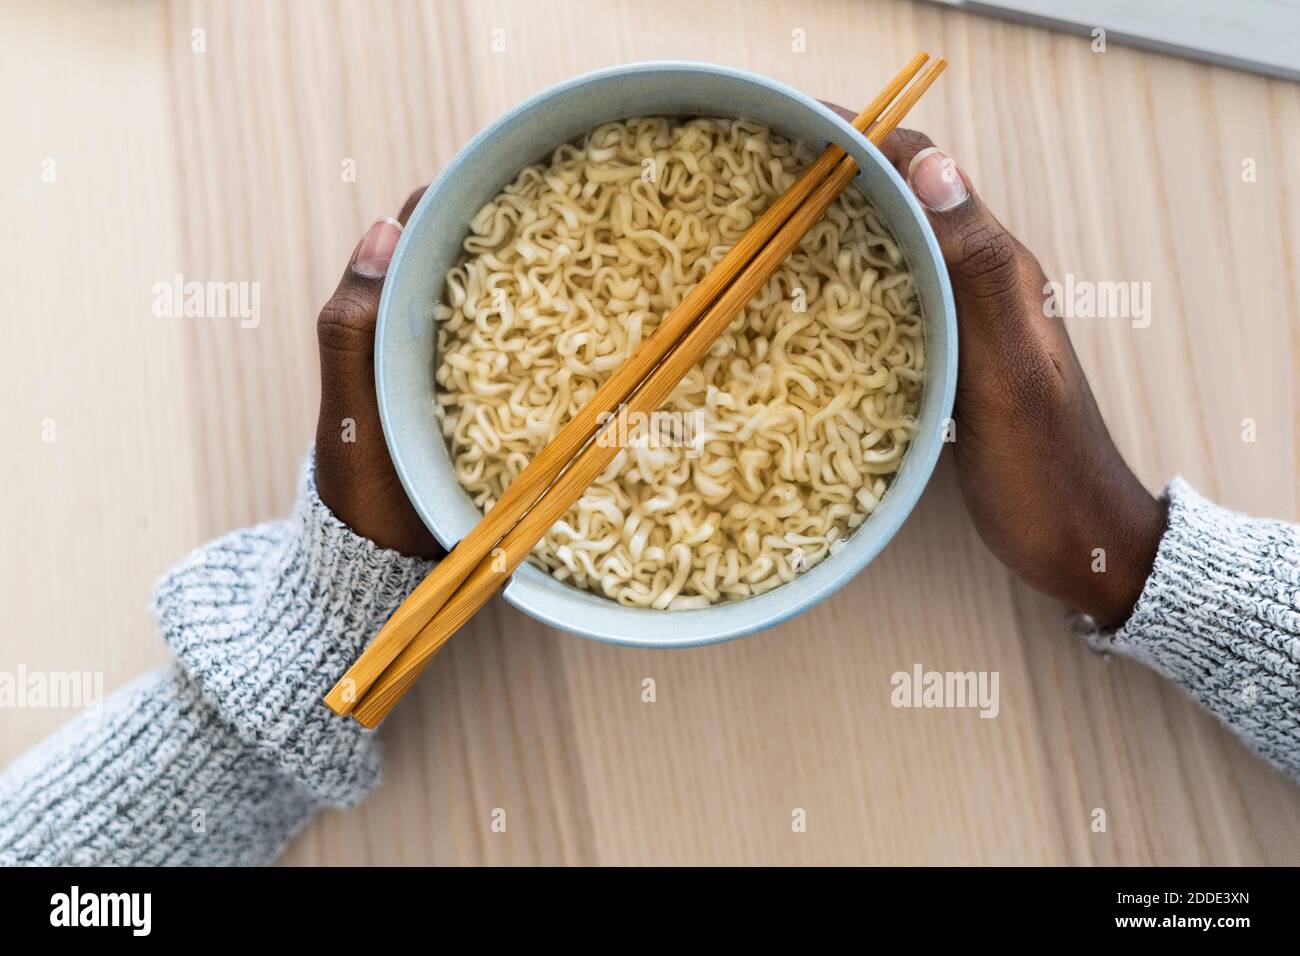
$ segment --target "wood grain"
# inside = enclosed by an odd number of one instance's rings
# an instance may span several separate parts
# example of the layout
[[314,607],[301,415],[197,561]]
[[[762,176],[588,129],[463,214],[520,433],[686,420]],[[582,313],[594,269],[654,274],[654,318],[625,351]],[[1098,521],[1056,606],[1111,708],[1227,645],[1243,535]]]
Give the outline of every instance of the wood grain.
[[[1181,472],[1215,499],[1243,510],[1296,520],[1300,456],[1300,230],[1300,88],[1293,84],[1115,47],[1093,54],[1087,41],[920,4],[846,0],[445,3],[4,3],[0,80],[9,119],[0,175],[10,186],[0,363],[6,467],[0,587],[7,611],[0,668],[100,671],[109,690],[166,658],[146,612],[150,582],[190,548],[231,528],[283,514],[292,500],[298,461],[312,434],[319,387],[312,322],[364,227],[434,175],[475,131],[525,96],[581,71],[634,59],[697,58],[755,69],[828,100],[858,104],[918,48],[948,56],[952,67],[909,118],[964,165],[988,202],[1056,277],[1150,281],[1154,306],[1148,329],[1110,320],[1069,320],[1072,336],[1118,443],[1150,488]],[[386,782],[361,808],[324,815],[294,842],[289,863],[1170,863],[1300,863],[1300,792],[1160,678],[1132,663],[1098,659],[1062,632],[1060,608],[1012,579],[985,551],[966,517],[948,460],[886,553],[832,600],[783,627],[723,647],[671,652],[618,650],[547,629],[495,600],[443,654],[385,727]],[[261,325],[153,318],[149,289],[175,275],[260,282]],[[998,670],[1001,714],[891,708],[889,675],[918,663],[937,670]],[[0,760],[11,760],[68,716],[57,710],[6,711]],[[1108,832],[1091,832],[1092,809],[1107,810]],[[807,833],[791,832],[792,809],[807,811]],[[507,832],[491,832],[493,809],[506,810]],[[641,702],[643,679],[656,680],[656,703]],[[1257,441],[1242,442],[1244,418],[1256,421]],[[191,50],[193,29],[205,30],[206,52]],[[47,158],[56,159],[56,182],[41,181]]]

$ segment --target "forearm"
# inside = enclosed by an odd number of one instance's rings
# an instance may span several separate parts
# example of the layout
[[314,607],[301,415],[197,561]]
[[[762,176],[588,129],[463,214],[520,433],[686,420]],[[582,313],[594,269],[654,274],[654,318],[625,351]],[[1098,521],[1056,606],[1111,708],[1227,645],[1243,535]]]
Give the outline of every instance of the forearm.
[[1184,482],[1176,479],[1168,488],[1168,527],[1160,543],[1151,574],[1128,621],[1111,639],[1112,649],[1144,661],[1177,682],[1277,767],[1300,781],[1300,525],[1245,517],[1206,501]]
[[320,699],[429,568],[429,563],[379,548],[341,524],[317,497],[310,458],[293,518],[239,531],[195,551],[160,582],[154,602],[162,634],[177,658],[176,665],[120,692],[102,710],[76,720],[0,777],[0,862],[249,864],[270,861],[319,805],[348,805],[360,799],[378,779],[379,757],[373,736],[325,709]]
[[318,801],[290,782],[258,748],[243,743],[203,700],[196,684],[174,665],[145,676],[110,697],[99,709],[80,716],[13,765],[0,780],[0,865],[252,865],[271,862],[311,814]]

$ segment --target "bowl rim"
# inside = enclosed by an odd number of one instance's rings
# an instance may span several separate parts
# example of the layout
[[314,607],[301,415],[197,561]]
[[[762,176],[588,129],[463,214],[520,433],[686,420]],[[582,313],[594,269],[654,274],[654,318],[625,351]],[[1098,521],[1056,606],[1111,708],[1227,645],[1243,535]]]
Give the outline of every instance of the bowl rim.
[[[754,597],[692,610],[664,610],[626,607],[604,597],[552,579],[548,573],[524,562],[503,589],[507,602],[545,625],[605,643],[649,648],[702,646],[735,639],[781,624],[831,596],[875,560],[906,521],[932,477],[944,442],[940,429],[914,438],[905,456],[917,460],[915,480],[906,488],[894,489],[903,499],[889,515],[873,515],[845,540],[850,542],[872,528],[865,546],[848,555],[837,568],[832,554],[808,572],[812,575],[820,569],[824,580],[764,614],[773,597],[795,586],[800,578]],[[865,136],[823,103],[775,79],[744,69],[691,60],[654,60],[611,66],[583,73],[541,90],[506,111],[471,137],[435,177],[413,210],[392,257],[380,301],[374,355],[377,400],[386,444],[398,476],[419,516],[444,547],[453,547],[455,536],[440,531],[438,518],[412,479],[391,420],[383,357],[393,308],[390,294],[409,248],[407,238],[413,225],[427,213],[440,192],[502,128],[561,94],[615,77],[651,73],[705,74],[749,82],[792,100],[821,116],[868,155],[897,192],[919,225],[925,249],[937,273],[941,313],[949,348],[944,351],[942,375],[926,382],[926,388],[941,388],[940,408],[945,419],[951,416],[955,396],[957,365],[956,307],[943,257],[925,212],[895,168]],[[663,622],[665,631],[652,639],[620,632],[607,622],[629,614]],[[538,592],[549,581],[565,588],[562,598]],[[583,605],[600,611],[589,618],[582,614]],[[935,355],[927,348],[927,361],[933,361]]]

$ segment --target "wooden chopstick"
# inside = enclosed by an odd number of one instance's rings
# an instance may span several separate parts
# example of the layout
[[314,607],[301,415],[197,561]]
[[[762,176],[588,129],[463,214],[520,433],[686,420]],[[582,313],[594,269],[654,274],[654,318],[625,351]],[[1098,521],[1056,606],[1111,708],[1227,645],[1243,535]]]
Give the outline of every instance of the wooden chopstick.
[[[439,648],[499,589],[536,544],[619,452],[617,441],[592,441],[500,542],[496,557],[479,563],[442,609],[396,657],[355,708],[354,717],[366,727],[376,726],[416,679]],[[627,421],[639,421],[657,409],[803,238],[859,171],[852,158],[842,155],[831,172],[680,342],[637,388],[626,404]],[[944,69],[947,61],[940,57],[867,133],[871,141],[879,146]],[[611,422],[605,431],[618,428],[618,422]]]
[[[444,605],[455,590],[519,519],[531,508],[596,431],[603,414],[616,411],[650,370],[654,368],[824,179],[846,153],[832,144],[763,214],[720,261],[663,320],[508,487],[492,509],[406,599],[359,658],[324,698],[327,706],[340,715],[348,714],[389,664]],[[928,53],[918,53],[854,121],[854,126],[864,133],[928,60]]]

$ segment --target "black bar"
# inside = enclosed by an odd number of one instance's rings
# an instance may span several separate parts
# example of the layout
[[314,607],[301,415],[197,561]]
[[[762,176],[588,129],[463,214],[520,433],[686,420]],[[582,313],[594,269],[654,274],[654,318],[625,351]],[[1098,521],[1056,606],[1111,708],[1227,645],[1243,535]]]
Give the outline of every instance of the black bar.
[[[588,938],[600,928],[609,949],[644,941],[763,940],[781,930],[813,936],[846,931],[861,942],[913,935],[914,942],[1070,941],[1102,937],[1180,940],[1194,934],[1225,943],[1241,942],[1244,931],[1293,927],[1294,871],[1287,869],[1025,869],[346,869],[280,869],[257,870],[13,869],[0,871],[0,897],[7,940],[77,935],[81,941],[154,939],[220,945],[224,940],[371,949],[375,927],[423,940],[419,948],[444,946],[464,932],[485,943],[522,932],[536,943]],[[607,936],[609,926],[623,925],[626,935]],[[117,925],[71,926],[77,923],[116,921]]]

